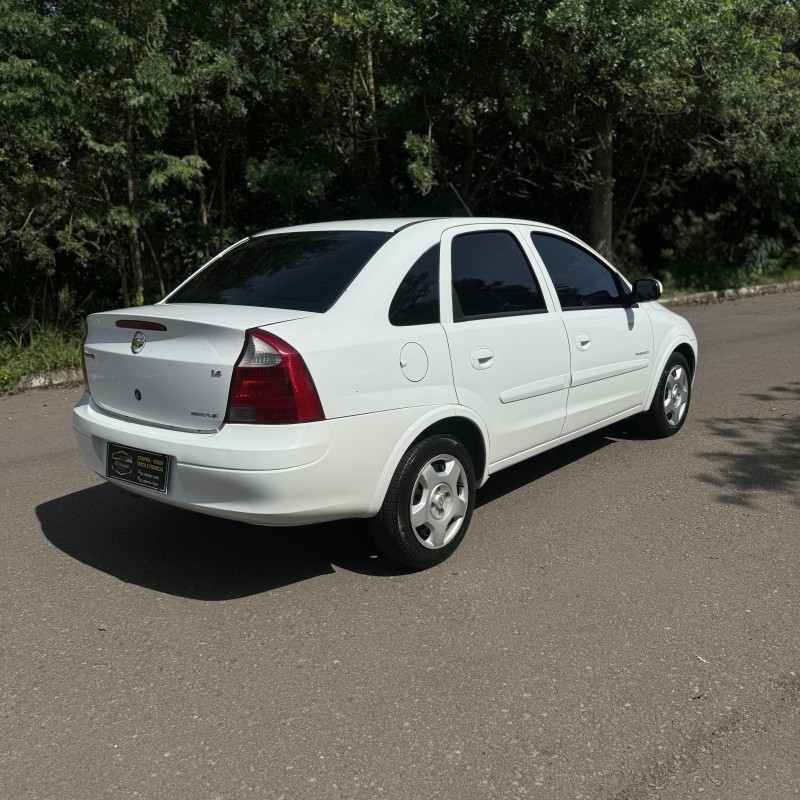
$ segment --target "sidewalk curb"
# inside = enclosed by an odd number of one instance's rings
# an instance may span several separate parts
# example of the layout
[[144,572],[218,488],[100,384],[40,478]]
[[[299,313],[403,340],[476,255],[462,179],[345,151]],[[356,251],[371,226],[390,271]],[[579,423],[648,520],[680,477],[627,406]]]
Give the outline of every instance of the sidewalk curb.
[[81,370],[75,369],[66,369],[49,373],[23,376],[10,394],[14,394],[33,389],[43,389],[64,386],[72,386],[82,384],[83,380]]
[[658,300],[662,305],[671,306],[704,305],[719,303],[755,296],[800,291],[800,281],[770,284],[696,293],[677,296]]

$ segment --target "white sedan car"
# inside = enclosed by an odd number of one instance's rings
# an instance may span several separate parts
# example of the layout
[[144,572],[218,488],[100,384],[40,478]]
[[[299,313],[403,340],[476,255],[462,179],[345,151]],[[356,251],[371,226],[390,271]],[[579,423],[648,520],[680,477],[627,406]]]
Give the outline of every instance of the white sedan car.
[[84,353],[88,389],[74,410],[74,430],[88,466],[112,483],[181,508],[262,525],[289,526],[354,517],[370,518],[376,544],[387,557],[418,569],[447,559],[467,533],[477,489],[496,471],[635,414],[656,437],[674,435],[685,422],[697,361],[697,339],[688,322],[657,303],[662,288],[656,280],[628,281],[611,265],[570,233],[544,224],[510,219],[381,219],[324,223],[269,230],[228,247],[158,304],[90,315]]

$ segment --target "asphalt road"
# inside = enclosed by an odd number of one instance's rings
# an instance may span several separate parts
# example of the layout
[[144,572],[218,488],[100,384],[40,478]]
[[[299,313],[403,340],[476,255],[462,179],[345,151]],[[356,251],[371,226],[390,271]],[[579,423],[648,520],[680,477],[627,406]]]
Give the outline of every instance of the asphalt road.
[[64,800],[252,798],[447,799],[520,798],[590,799],[785,798],[800,795],[800,611],[798,600],[800,515],[800,293],[683,310],[701,338],[700,367],[689,421],[679,436],[659,442],[641,438],[628,426],[616,427],[494,476],[482,491],[469,535],[454,558],[430,572],[403,574],[375,555],[362,521],[272,531],[206,518],[131,497],[87,473],[71,436],[70,410],[78,390],[49,390],[0,399],[0,608],[0,797]]

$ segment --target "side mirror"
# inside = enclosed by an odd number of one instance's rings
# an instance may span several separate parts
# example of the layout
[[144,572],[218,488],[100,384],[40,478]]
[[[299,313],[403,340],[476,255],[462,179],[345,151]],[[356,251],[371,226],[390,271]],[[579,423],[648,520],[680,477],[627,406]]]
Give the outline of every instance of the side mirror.
[[660,281],[653,279],[639,279],[633,282],[632,297],[635,302],[647,302],[656,300],[663,294],[663,287]]

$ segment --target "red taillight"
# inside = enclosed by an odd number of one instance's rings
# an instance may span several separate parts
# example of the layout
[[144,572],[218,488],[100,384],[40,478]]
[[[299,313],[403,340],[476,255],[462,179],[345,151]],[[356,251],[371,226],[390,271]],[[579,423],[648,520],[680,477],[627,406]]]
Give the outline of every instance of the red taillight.
[[319,421],[325,418],[316,388],[304,360],[297,351],[277,336],[260,330],[249,330],[247,334],[246,345],[233,374],[226,421],[231,423],[274,424]]

